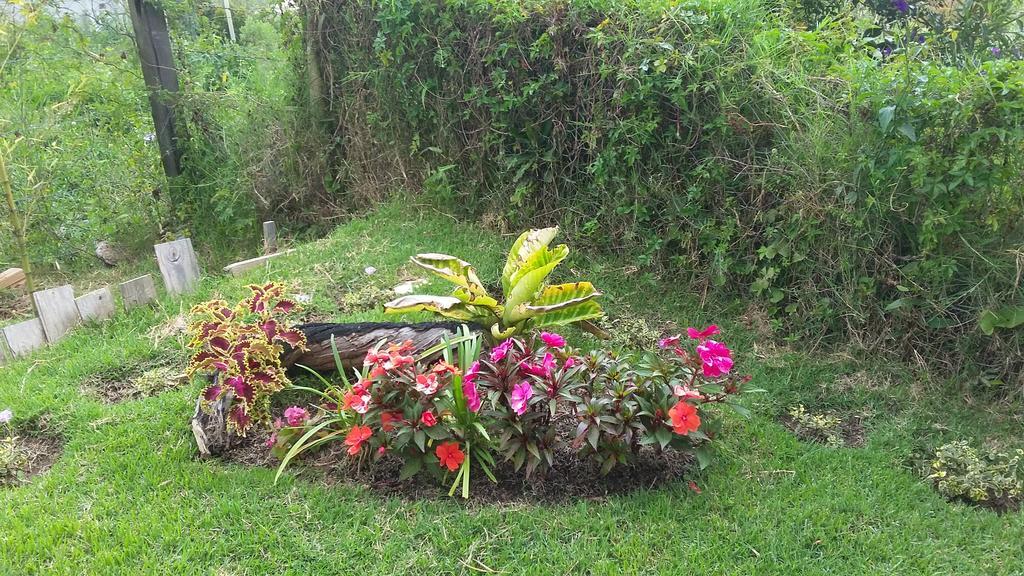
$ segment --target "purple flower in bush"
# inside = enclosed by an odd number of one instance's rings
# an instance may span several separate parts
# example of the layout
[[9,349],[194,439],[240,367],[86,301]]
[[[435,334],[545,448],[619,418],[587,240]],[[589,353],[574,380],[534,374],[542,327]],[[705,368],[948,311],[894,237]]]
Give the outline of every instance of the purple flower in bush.
[[991,53],[994,57],[999,58],[1001,55],[1001,49],[997,46],[992,46],[990,49]]
[[471,412],[475,413],[479,411],[482,403],[476,384],[472,381],[464,380],[462,387],[463,393],[466,401],[467,407]]
[[515,386],[510,396],[510,405],[517,415],[521,415],[526,412],[528,405],[528,401],[533,395],[533,389],[529,382],[526,380]]
[[512,340],[510,339],[503,342],[491,350],[490,357],[491,362],[498,362],[504,359],[512,345]]
[[544,343],[551,348],[563,348],[566,344],[566,340],[559,334],[547,332],[542,332],[540,336]]
[[309,416],[308,411],[303,408],[296,406],[288,407],[284,412],[284,418],[290,427],[296,427],[304,425]]
[[905,14],[909,12],[910,7],[907,0],[891,0],[892,5],[894,9],[903,14]]

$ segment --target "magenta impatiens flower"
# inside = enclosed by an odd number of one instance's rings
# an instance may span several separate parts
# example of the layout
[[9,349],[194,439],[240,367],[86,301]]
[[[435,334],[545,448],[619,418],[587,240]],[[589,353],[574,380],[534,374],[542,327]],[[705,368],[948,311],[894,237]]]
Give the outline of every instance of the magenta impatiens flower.
[[534,391],[529,381],[525,380],[514,387],[510,397],[510,405],[517,415],[521,415],[526,412],[528,405],[528,401],[533,395]]
[[465,398],[467,407],[471,412],[475,413],[479,411],[482,403],[476,384],[470,380],[464,380],[462,386],[463,393]]
[[309,414],[306,409],[296,406],[291,406],[284,411],[284,418],[289,427],[296,427],[304,425],[309,418]]
[[677,335],[675,336],[667,337],[663,338],[658,341],[658,347],[662,349],[672,347],[678,345],[681,336]]
[[711,325],[706,328],[699,330],[691,327],[687,329],[687,334],[691,339],[704,340],[721,332],[717,325]]
[[491,350],[490,357],[491,362],[499,362],[505,358],[512,345],[512,340],[510,339],[503,342]]
[[520,364],[520,372],[544,378],[546,378],[550,376],[555,366],[555,357],[550,353],[546,353],[541,364],[536,364],[524,362]]
[[563,348],[566,344],[566,340],[560,335],[556,333],[542,332],[540,336],[547,347],[554,348]]
[[702,363],[703,372],[705,376],[715,378],[729,373],[733,365],[733,360],[731,356],[731,352],[724,344],[711,340],[706,340],[697,346],[697,351],[701,359]]
[[480,370],[480,365],[479,361],[474,361],[466,372],[463,377],[463,383],[471,383],[475,381],[479,374]]

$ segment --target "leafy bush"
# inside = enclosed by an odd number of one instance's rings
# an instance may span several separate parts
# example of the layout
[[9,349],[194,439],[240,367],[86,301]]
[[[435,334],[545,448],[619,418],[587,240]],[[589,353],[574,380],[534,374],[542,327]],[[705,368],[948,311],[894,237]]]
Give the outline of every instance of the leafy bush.
[[325,391],[314,391],[322,398],[316,416],[310,417],[304,408],[292,407],[277,424],[271,442],[282,461],[282,470],[298,453],[344,438],[348,454],[362,462],[378,460],[386,454],[397,455],[404,462],[400,475],[403,479],[425,471],[441,479],[456,472],[450,493],[454,494],[461,481],[463,497],[468,497],[472,461],[493,481],[496,455],[527,476],[554,466],[566,454],[593,461],[605,475],[617,465],[632,463],[646,445],[658,456],[671,449],[696,456],[702,468],[710,461],[709,443],[719,430],[710,405],[724,403],[746,415],[746,409],[731,400],[744,390],[749,378],[734,375],[730,349],[709,338],[718,330],[713,326],[703,332],[693,331],[696,346],[694,353],[681,348],[678,337],[664,340],[662,354],[626,359],[602,352],[579,358],[560,335],[544,332],[536,339],[509,338],[477,358],[479,337],[465,332],[458,347],[460,367],[451,364],[451,357],[422,367],[410,354],[411,344],[396,344],[369,352],[355,383],[339,386],[327,383]]
[[270,396],[291,384],[280,361],[286,345],[294,349],[305,349],[306,337],[301,331],[290,328],[287,318],[301,310],[294,301],[287,298],[284,284],[272,282],[265,285],[249,285],[251,294],[231,308],[224,300],[213,300],[196,306],[191,310],[192,322],[189,328],[191,340],[188,345],[193,352],[186,371],[189,376],[213,375],[213,383],[203,391],[201,405],[207,410],[211,403],[227,398],[227,425],[229,430],[243,437],[254,423],[270,423]]
[[443,254],[420,254],[411,258],[413,263],[456,285],[453,295],[448,297],[421,295],[402,296],[385,304],[386,313],[399,313],[428,310],[450,318],[477,323],[488,328],[490,336],[499,341],[530,330],[587,321],[603,316],[602,307],[593,299],[601,295],[589,281],[545,286],[546,279],[570,252],[564,244],[549,249],[550,243],[558,233],[557,227],[522,232],[511,248],[501,275],[501,285],[505,301],[500,302],[490,295],[477,276],[472,264],[455,257]]
[[443,179],[444,204],[503,216],[514,225],[557,217],[578,243],[632,254],[640,265],[660,268],[703,289],[759,298],[782,333],[810,345],[841,343],[843,335],[872,349],[926,359],[949,372],[964,372],[1007,391],[1024,390],[1021,330],[985,335],[976,328],[982,311],[1022,305],[1019,272],[1024,208],[1019,191],[1024,183],[1024,64],[1007,50],[999,57],[978,39],[970,58],[946,58],[951,44],[931,31],[920,44],[916,24],[894,14],[890,23],[843,9],[812,31],[791,24],[775,3],[755,0],[660,2],[505,2],[474,0],[441,3],[413,0],[369,4],[329,0],[317,3],[312,45],[319,50],[326,80],[344,84],[331,92],[348,159],[338,171],[355,190],[391,173],[412,181]]
[[944,445],[937,449],[932,464],[932,472],[927,478],[933,481],[940,493],[949,498],[960,498],[973,502],[1006,506],[1018,502],[1024,492],[1024,470],[1021,466],[1024,450],[1018,449],[1011,455],[993,450],[980,451],[971,446],[965,441],[956,441]]

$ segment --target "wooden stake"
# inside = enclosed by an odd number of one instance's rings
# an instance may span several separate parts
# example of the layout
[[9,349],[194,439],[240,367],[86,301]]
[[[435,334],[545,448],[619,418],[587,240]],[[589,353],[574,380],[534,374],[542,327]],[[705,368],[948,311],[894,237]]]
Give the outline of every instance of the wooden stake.
[[267,221],[263,223],[264,247],[264,254],[276,253],[278,248],[277,243],[277,236],[276,223],[273,221]]

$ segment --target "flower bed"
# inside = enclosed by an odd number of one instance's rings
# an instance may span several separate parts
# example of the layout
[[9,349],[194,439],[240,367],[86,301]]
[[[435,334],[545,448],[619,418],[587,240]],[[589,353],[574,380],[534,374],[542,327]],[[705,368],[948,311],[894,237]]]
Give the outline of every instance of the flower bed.
[[12,426],[14,415],[10,409],[0,410],[0,487],[15,487],[28,482],[34,477],[48,470],[58,458],[63,448],[63,442],[60,437],[47,433],[45,424],[41,422],[34,428],[27,426],[16,427]]

